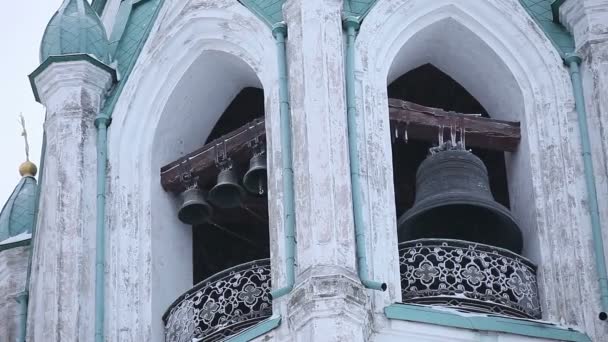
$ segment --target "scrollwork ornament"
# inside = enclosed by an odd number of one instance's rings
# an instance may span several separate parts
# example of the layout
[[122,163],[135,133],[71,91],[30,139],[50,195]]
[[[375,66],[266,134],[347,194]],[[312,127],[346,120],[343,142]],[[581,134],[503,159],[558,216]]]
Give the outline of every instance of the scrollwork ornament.
[[436,239],[422,239],[400,243],[400,264],[403,298],[403,302],[451,306],[466,311],[491,313],[517,317],[539,319],[541,315],[536,276],[536,267],[528,260],[507,250],[477,243],[456,240]]
[[165,342],[189,342],[196,338],[207,342],[218,341],[235,334],[271,316],[272,308],[270,296],[271,282],[271,273],[269,259],[264,259],[240,265],[216,274],[200,283],[177,300],[170,308],[164,317],[165,323]]

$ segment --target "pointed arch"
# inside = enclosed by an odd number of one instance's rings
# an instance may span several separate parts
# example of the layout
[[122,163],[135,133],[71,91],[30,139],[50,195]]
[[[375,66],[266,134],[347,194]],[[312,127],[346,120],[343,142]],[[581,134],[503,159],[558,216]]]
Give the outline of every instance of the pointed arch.
[[[264,88],[265,115],[269,178],[270,238],[276,239],[280,225],[281,182],[279,169],[281,153],[272,148],[279,139],[276,61],[273,37],[267,25],[236,1],[213,0],[201,4],[197,1],[165,2],[151,33],[116,105],[109,133],[109,202],[107,216],[111,218],[109,224],[109,306],[108,339],[121,339],[155,341],[163,341],[162,314],[179,295],[192,286],[192,249],[191,230],[176,219],[178,204],[174,195],[165,192],[160,185],[160,166],[204,145],[215,124],[231,101],[244,87]],[[281,244],[272,244],[271,259],[280,258]],[[277,273],[272,276],[280,282],[283,274]],[[280,272],[281,268],[273,268],[273,272]]]
[[[579,190],[585,187],[575,175],[582,162],[576,134],[571,123],[574,102],[567,72],[558,53],[547,38],[516,0],[476,1],[440,0],[430,2],[422,0],[379,0],[364,20],[357,40],[356,83],[362,173],[367,181],[365,192],[368,226],[374,231],[368,245],[373,278],[388,279],[390,296],[374,295],[374,310],[379,313],[385,305],[401,300],[395,223],[397,214],[393,207],[394,193],[391,153],[390,129],[388,117],[387,84],[406,72],[426,63],[431,63],[457,81],[485,107],[492,118],[522,121],[522,140],[518,151],[507,158],[507,166],[512,210],[522,226],[526,243],[524,254],[540,265],[540,289],[546,318],[586,327],[590,331],[595,329],[594,323],[584,318],[582,306],[596,306],[596,299],[583,295],[596,286],[591,267],[582,270],[585,281],[575,287],[563,279],[563,272],[576,272],[575,258],[592,261],[591,251],[578,248],[589,241],[589,227],[581,207],[585,197]],[[556,234],[571,243],[566,244],[555,240]],[[565,298],[586,298],[575,304]],[[573,305],[580,306],[581,310],[569,310]]]

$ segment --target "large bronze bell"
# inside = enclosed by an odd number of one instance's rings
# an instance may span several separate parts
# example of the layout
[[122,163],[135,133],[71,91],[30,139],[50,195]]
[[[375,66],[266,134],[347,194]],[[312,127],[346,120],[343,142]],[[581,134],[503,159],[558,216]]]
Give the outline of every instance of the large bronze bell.
[[401,216],[398,221],[399,240],[404,241],[422,238],[436,238],[457,239],[486,244],[507,249],[520,254],[523,247],[522,233],[515,220],[507,208],[495,201],[490,190],[487,169],[481,160],[470,152],[460,149],[452,149],[433,154],[423,161],[416,173],[416,193],[414,206]]
[[205,199],[204,195],[198,187],[194,187],[185,191],[180,195],[182,199],[182,204],[178,212],[178,216],[179,220],[186,224],[193,225],[202,224],[208,221],[212,214],[212,209]]
[[241,205],[243,190],[238,181],[238,177],[236,172],[232,166],[223,167],[217,178],[217,184],[209,191],[209,199],[212,204],[220,208],[233,208],[238,207]]
[[243,184],[246,190],[252,194],[260,197],[265,195],[267,191],[267,178],[266,153],[261,153],[253,156],[250,161],[250,165],[249,169],[244,176],[243,180]]

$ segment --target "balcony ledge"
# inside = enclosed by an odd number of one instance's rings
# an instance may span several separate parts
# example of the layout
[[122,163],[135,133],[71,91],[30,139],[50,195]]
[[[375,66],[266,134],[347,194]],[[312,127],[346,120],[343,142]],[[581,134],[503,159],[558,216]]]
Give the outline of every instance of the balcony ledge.
[[275,329],[280,326],[281,320],[281,316],[273,316],[266,320],[259,323],[258,324],[235,335],[226,340],[225,342],[247,342],[264,335]]
[[384,311],[387,318],[391,319],[438,325],[457,328],[481,331],[504,333],[520,335],[531,337],[557,340],[561,341],[584,342],[592,342],[588,335],[573,329],[542,321],[513,318],[499,316],[487,314],[469,313],[465,313],[451,308],[396,303],[386,307]]

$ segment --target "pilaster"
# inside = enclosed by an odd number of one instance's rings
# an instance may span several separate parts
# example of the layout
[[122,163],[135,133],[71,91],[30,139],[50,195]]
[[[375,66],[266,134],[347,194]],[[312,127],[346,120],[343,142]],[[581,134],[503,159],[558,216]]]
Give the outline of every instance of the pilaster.
[[351,190],[345,95],[344,46],[342,23],[342,0],[287,0],[282,11],[288,28],[287,53],[289,72],[291,113],[292,119],[297,236],[297,264],[296,287],[293,291],[288,306],[289,323],[296,341],[362,341],[366,339],[367,315],[365,311],[368,296],[357,275],[355,241]]
[[0,245],[0,295],[0,318],[0,341],[16,341],[19,334],[19,303],[18,301],[23,293],[26,279],[28,260],[30,249],[29,244],[26,246],[14,247],[3,251]]
[[34,253],[28,324],[28,341],[86,341],[94,338],[95,284],[96,158],[96,136],[94,120],[101,108],[104,97],[112,82],[112,72],[93,63],[84,56],[83,60],[60,61],[42,66],[31,77],[36,94],[47,111],[45,125],[46,145],[40,202]]
[[[608,37],[608,0],[566,0],[560,8],[560,22],[569,29],[575,38],[576,52],[582,59],[580,67],[589,130],[589,134],[600,216],[600,223],[602,227],[604,245],[608,247],[608,232],[605,228],[608,223],[608,152],[608,99]],[[598,320],[597,315],[600,310],[598,298],[597,306],[589,309],[586,327],[595,326],[595,336],[604,336],[608,330],[606,323]],[[594,279],[590,280],[593,285],[593,297],[599,296],[599,288],[596,274]],[[587,244],[591,248],[592,242]],[[604,252],[608,255],[608,251]]]
[[595,41],[605,41],[608,37],[608,0],[567,0],[560,6],[559,14],[560,22],[574,35],[576,47],[579,48],[587,43]]

